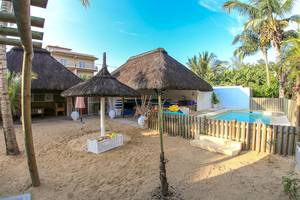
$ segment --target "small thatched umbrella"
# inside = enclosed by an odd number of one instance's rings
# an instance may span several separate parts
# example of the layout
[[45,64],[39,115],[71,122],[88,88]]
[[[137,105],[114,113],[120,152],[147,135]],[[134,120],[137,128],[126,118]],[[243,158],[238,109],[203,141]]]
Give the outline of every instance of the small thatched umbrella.
[[101,97],[101,136],[105,136],[105,126],[104,122],[105,112],[105,97],[136,97],[141,95],[135,90],[118,81],[115,77],[111,76],[107,68],[106,61],[106,52],[103,55],[103,61],[102,68],[97,75],[86,81],[78,84],[63,92],[61,96],[77,97],[81,96],[94,97]]

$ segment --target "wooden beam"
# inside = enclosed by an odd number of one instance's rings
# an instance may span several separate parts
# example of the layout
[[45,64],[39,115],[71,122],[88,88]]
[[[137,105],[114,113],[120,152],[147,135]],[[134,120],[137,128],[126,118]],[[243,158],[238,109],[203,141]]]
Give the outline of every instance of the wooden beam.
[[[16,19],[14,14],[6,12],[0,11],[0,21],[10,23],[16,23]],[[37,27],[39,28],[43,28],[44,26],[45,19],[38,17],[31,17],[31,26]]]
[[[48,0],[31,0],[31,6],[39,7],[44,8],[48,7],[47,6]],[[4,0],[7,1],[11,2],[11,0]]]
[[[1,26],[0,27],[0,35],[9,36],[19,37],[20,35],[18,31],[18,29],[9,27]],[[33,31],[32,32],[32,38],[38,40],[43,40],[43,32]]]
[[[0,44],[15,46],[23,47],[22,46],[22,45],[21,41],[17,39],[7,38],[1,38],[0,36]],[[32,44],[33,42],[33,47],[37,48],[41,48],[42,47],[42,43],[38,42],[34,42],[33,40]]]

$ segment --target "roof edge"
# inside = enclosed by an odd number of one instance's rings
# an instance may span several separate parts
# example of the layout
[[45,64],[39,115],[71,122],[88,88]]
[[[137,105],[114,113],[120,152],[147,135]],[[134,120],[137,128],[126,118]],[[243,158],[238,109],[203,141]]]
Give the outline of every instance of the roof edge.
[[133,59],[141,57],[154,53],[160,52],[166,54],[168,54],[168,52],[163,48],[160,47],[140,54],[134,55],[136,56],[131,56],[128,60],[128,61]]
[[[47,50],[43,48],[33,48],[35,54],[36,53],[44,53],[49,54],[51,53]],[[12,48],[7,52],[12,51],[24,51],[22,47],[14,47]]]

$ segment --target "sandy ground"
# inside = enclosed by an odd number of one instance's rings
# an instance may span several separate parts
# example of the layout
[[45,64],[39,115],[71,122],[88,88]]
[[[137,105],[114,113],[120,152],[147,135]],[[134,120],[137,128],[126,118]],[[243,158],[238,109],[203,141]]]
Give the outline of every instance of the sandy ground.
[[[34,199],[42,200],[47,199],[87,199],[91,200],[102,199],[151,199],[151,192],[159,185],[158,170],[159,162],[159,139],[156,133],[152,131],[139,129],[112,121],[107,121],[107,129],[124,133],[126,137],[126,142],[124,146],[99,155],[84,152],[86,138],[94,136],[99,126],[99,118],[88,118],[84,125],[64,119],[47,119],[35,121],[33,125],[35,149],[42,185],[37,188],[31,188],[23,148],[23,138],[20,125],[16,126],[18,141],[23,154],[17,157],[5,156],[3,134],[0,129],[0,196],[13,195],[30,191]],[[180,138],[164,136],[167,161],[167,175],[169,183],[179,191],[184,199],[226,199],[230,200],[241,199],[287,199],[281,188],[281,177],[294,170],[295,164],[292,158],[286,158],[275,156],[271,157],[271,162],[269,162],[267,156],[253,152],[246,152],[236,157],[230,157],[202,150],[189,145],[189,141]]]

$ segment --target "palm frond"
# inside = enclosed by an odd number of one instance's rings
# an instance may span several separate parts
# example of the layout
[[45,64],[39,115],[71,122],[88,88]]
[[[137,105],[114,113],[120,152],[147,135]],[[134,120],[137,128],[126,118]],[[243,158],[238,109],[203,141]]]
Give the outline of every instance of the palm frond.
[[253,6],[250,4],[245,3],[237,0],[231,0],[233,1],[228,1],[223,4],[223,9],[229,13],[231,13],[232,10],[235,10],[241,14],[251,16],[256,16],[258,13],[258,9],[257,9]]
[[281,10],[282,15],[287,13],[291,11],[296,1],[294,0],[285,0],[281,6],[280,10]]
[[295,22],[300,24],[300,15],[293,15],[288,18],[289,20],[290,21]]
[[80,0],[80,1],[84,7],[87,7],[85,8],[89,7],[90,3],[90,1],[88,0]]
[[260,30],[263,25],[264,25],[265,21],[265,19],[261,18],[253,18],[255,19],[251,19],[245,23],[245,29],[249,29],[256,30],[256,31]]

